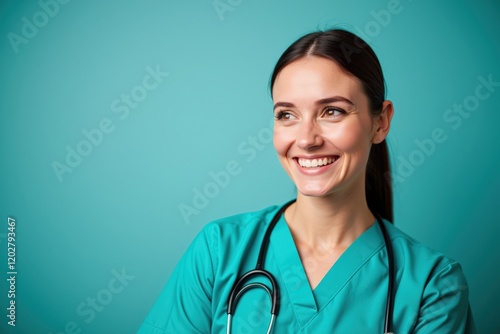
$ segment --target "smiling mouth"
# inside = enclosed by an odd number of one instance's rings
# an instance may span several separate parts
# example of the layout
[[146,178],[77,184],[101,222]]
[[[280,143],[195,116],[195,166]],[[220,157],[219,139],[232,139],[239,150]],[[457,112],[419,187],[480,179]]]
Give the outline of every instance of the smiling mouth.
[[340,156],[332,156],[328,157],[311,159],[298,158],[296,159],[299,165],[303,168],[315,168],[324,166],[329,165],[335,162],[339,157]]

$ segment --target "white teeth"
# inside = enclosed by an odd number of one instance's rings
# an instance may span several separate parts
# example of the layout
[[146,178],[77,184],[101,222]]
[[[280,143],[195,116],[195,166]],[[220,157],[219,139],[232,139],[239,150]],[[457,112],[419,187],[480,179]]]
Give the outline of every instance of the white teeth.
[[330,164],[336,160],[332,158],[312,159],[307,159],[299,158],[298,161],[301,167],[309,168],[313,168],[323,166]]

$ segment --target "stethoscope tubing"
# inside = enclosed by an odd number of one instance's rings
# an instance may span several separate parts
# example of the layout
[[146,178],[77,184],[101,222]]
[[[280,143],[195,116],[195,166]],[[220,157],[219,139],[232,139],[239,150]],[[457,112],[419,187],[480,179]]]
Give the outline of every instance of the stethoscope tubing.
[[388,265],[388,289],[386,305],[386,309],[384,323],[384,334],[392,334],[392,321],[393,317],[394,297],[394,258],[392,244],[390,240],[385,226],[383,223],[381,218],[377,215],[377,220],[383,235],[387,251]]
[[[237,303],[242,294],[251,289],[256,288],[262,288],[267,292],[271,300],[271,319],[266,334],[270,334],[273,329],[275,321],[280,309],[280,291],[276,280],[272,274],[264,269],[265,258],[270,241],[271,234],[275,226],[286,209],[297,200],[294,199],[282,206],[279,211],[275,214],[266,231],[262,241],[255,269],[248,272],[239,278],[232,287],[228,300],[228,307],[227,311],[228,317],[226,331],[227,334],[231,334],[232,322],[232,316],[236,308]],[[388,290],[384,322],[384,334],[392,334],[392,324],[394,301],[394,258],[392,245],[382,219],[379,215],[375,215],[383,235],[387,251],[388,263]],[[245,285],[247,281],[256,276],[265,276],[271,284],[272,289],[262,283],[249,283]]]

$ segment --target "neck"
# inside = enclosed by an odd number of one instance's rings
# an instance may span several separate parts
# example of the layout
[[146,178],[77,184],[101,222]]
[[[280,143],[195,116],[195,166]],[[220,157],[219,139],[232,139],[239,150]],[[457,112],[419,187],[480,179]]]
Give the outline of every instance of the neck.
[[333,194],[323,197],[317,197],[305,196],[299,193],[296,202],[286,210],[285,217],[294,238],[298,243],[309,246],[310,248],[325,247],[335,247],[346,248],[360,235],[374,223],[375,218],[368,207],[365,196],[364,189],[356,194],[356,193],[337,195]]

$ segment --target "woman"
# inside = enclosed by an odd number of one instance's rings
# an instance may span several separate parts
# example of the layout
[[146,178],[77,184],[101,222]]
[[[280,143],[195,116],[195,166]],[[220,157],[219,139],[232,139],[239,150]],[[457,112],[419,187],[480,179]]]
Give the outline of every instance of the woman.
[[[290,46],[278,61],[271,79],[271,91],[274,103],[274,145],[281,164],[297,187],[297,200],[279,212],[280,205],[219,220],[208,224],[191,244],[141,328],[139,333],[223,333],[230,326],[233,333],[266,333],[269,327],[275,333],[380,333],[392,331],[396,333],[475,333],[473,318],[469,308],[467,284],[459,263],[417,242],[392,225],[392,189],[388,181],[389,163],[386,140],[393,114],[393,104],[385,98],[384,78],[378,59],[370,47],[351,32],[337,29],[305,35]],[[261,266],[274,277],[280,296],[276,299],[280,309],[276,317],[270,315],[271,301],[265,288],[255,282],[273,287],[266,277],[251,277],[246,283],[251,287],[238,297],[228,324],[228,300],[235,284],[241,275],[255,268],[258,256]],[[270,232],[269,246],[260,258],[259,253],[263,238],[274,216],[278,220]],[[393,248],[394,276],[393,288],[389,288],[390,268],[389,247]],[[384,230],[389,241],[384,243]]]

